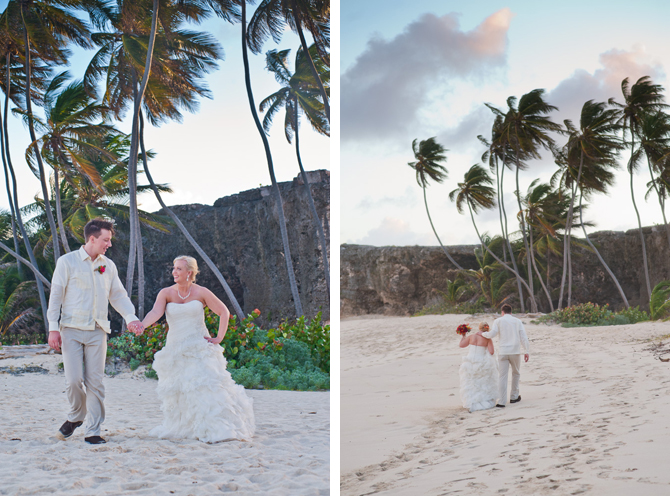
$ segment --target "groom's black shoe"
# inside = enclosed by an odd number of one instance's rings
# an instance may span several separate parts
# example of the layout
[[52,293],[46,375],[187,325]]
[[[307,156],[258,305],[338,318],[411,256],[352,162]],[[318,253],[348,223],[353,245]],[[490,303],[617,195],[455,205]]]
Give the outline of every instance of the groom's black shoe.
[[510,402],[511,403],[516,403],[521,401],[521,397],[520,395],[515,399],[511,399]]
[[83,421],[74,422],[67,421],[60,427],[59,431],[63,437],[67,439],[73,434],[74,430],[83,424]]
[[505,408],[505,405],[497,404],[494,406],[501,408]]
[[105,444],[106,440],[99,436],[93,436],[89,437],[85,437],[85,442],[89,443],[90,444]]

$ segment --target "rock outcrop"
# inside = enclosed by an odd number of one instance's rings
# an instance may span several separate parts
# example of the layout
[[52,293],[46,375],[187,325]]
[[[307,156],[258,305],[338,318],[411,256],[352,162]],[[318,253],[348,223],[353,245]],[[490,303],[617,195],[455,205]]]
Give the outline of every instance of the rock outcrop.
[[[284,318],[296,318],[294,304],[289,285],[276,205],[269,186],[243,192],[217,200],[213,206],[197,204],[171,207],[203,249],[219,268],[246,315],[256,308],[262,311],[261,323],[274,324]],[[329,320],[329,303],[318,236],[309,207],[304,186],[299,176],[290,182],[279,183],[288,230],[290,249],[303,309],[306,316],[312,317],[322,310],[324,320]],[[150,310],[159,289],[173,284],[171,272],[173,258],[179,255],[191,255],[198,260],[200,271],[197,282],[213,291],[232,311],[232,307],[220,283],[177,228],[173,226],[168,234],[143,228],[146,289],[145,309]],[[329,244],[330,209],[330,171],[320,170],[307,173],[312,195]],[[117,235],[121,242],[107,253],[119,267],[124,284],[128,250],[124,246],[124,232]]]
[[[446,289],[446,280],[455,278],[456,272],[440,247],[379,247],[343,244],[340,248],[340,297],[340,309],[342,317],[367,314],[410,315],[427,306],[437,303]],[[592,234],[591,239],[619,281],[631,306],[638,306],[647,310],[649,298],[646,287],[639,233],[636,229],[623,232],[604,231]],[[610,305],[614,309],[622,308],[624,304],[615,285],[593,252],[582,248],[573,250],[573,287],[572,298],[574,303],[591,302]],[[670,278],[670,252],[664,226],[643,227],[652,288],[659,282]],[[479,268],[473,251],[478,245],[447,247],[448,251],[459,264],[467,269]],[[549,307],[542,289],[538,288],[536,299],[541,311],[549,312]],[[551,272],[560,280],[561,260],[556,260]]]

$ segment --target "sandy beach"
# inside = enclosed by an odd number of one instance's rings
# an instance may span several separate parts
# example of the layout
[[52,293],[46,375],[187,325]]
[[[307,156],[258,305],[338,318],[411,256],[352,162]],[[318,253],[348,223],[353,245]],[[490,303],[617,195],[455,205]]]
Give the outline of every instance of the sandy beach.
[[[256,419],[256,435],[251,441],[208,444],[193,440],[158,440],[148,436],[149,429],[161,423],[162,417],[156,391],[157,381],[142,377],[141,370],[105,377],[106,397],[106,417],[102,434],[109,443],[95,446],[84,442],[84,429],[80,428],[65,442],[57,436],[58,429],[65,419],[68,407],[63,373],[58,371],[59,355],[39,355],[30,357],[0,359],[0,494],[23,495],[31,494],[108,495],[128,494],[147,495],[190,495],[232,493],[243,495],[329,495],[329,422],[329,392],[247,391],[253,399]],[[21,373],[27,367],[34,372]]]
[[530,361],[522,365],[519,403],[470,414],[460,402],[458,369],[466,350],[459,348],[455,328],[460,323],[493,322],[495,315],[469,316],[448,315],[417,317],[368,317],[341,320],[341,495],[388,494],[464,495],[515,494],[670,495],[670,454],[670,367],[653,348],[663,338],[666,350],[670,336],[670,323],[660,322],[608,327],[572,328],[531,323],[532,318],[521,316],[532,344]]

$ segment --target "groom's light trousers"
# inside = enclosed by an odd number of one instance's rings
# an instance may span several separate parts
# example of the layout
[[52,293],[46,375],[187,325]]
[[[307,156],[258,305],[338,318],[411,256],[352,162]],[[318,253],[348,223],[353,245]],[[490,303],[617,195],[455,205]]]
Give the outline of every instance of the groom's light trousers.
[[515,354],[513,355],[499,355],[499,395],[498,404],[506,405],[508,401],[507,391],[509,367],[511,367],[512,371],[512,380],[511,393],[509,398],[514,399],[518,398],[519,394],[519,386],[521,359],[521,354]]
[[62,353],[67,387],[66,390],[71,409],[67,419],[71,422],[83,421],[89,413],[85,437],[100,436],[101,425],[105,417],[104,399],[105,395],[103,380],[107,346],[107,333],[97,325],[95,330],[83,330],[65,327],[61,329]]

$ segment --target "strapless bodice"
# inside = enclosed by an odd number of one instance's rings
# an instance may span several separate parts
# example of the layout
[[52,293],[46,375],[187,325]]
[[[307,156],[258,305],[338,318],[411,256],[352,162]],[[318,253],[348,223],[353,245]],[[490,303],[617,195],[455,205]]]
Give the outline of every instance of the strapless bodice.
[[480,357],[488,355],[488,350],[486,346],[470,345],[469,344],[468,355],[470,357]]
[[204,319],[204,308],[202,303],[198,300],[193,300],[189,302],[182,304],[171,302],[167,304],[165,313],[169,329],[166,342],[166,345],[177,342],[196,337],[200,339],[208,334]]

